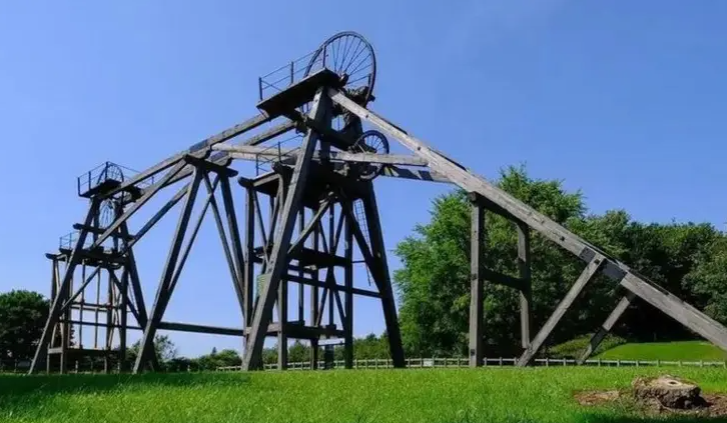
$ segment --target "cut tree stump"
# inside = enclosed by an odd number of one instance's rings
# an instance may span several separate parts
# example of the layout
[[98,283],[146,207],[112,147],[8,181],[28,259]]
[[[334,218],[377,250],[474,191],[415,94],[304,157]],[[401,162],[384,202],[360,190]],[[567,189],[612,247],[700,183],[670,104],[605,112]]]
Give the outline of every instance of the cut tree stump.
[[634,396],[639,400],[645,402],[656,401],[663,406],[672,409],[691,409],[705,407],[706,401],[700,396],[701,390],[698,386],[690,382],[682,380],[676,377],[667,375],[663,375],[655,378],[637,378],[632,383],[634,390]]

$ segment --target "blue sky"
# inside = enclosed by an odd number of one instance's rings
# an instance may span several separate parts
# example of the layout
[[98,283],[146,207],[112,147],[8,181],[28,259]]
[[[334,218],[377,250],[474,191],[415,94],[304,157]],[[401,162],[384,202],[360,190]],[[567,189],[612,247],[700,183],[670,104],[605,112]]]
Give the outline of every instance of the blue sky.
[[[0,143],[3,153],[0,219],[0,290],[26,288],[48,293],[50,269],[44,254],[57,247],[57,238],[83,218],[85,203],[75,196],[75,177],[107,159],[140,170],[256,113],[257,77],[316,48],[327,37],[340,30],[355,30],[365,35],[376,49],[379,68],[374,109],[488,178],[496,177],[499,168],[525,162],[533,177],[562,179],[569,190],[582,189],[592,212],[624,207],[637,219],[647,221],[708,221],[723,229],[727,214],[725,146],[727,131],[727,58],[727,3],[670,1],[606,2],[495,0],[447,2],[370,1],[362,2],[186,2],[5,2],[0,8]],[[168,319],[234,326],[239,317],[216,238],[202,238],[170,307]],[[391,249],[418,223],[427,219],[430,200],[445,187],[412,182],[378,181],[386,244]],[[169,238],[159,234],[137,250],[148,303],[152,301]],[[239,340],[199,335],[174,334],[181,353],[194,356],[216,347],[239,347]],[[373,301],[357,305],[356,335],[382,331],[384,319]]]

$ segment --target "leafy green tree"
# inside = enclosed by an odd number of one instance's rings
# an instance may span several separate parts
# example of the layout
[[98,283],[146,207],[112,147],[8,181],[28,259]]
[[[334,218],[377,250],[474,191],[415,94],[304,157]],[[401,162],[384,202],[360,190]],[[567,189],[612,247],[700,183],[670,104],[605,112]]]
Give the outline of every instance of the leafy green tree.
[[[721,321],[727,323],[727,236],[708,224],[681,223],[645,224],[633,221],[625,210],[611,210],[601,215],[587,214],[581,192],[566,192],[559,181],[530,179],[523,167],[509,167],[502,172],[496,185],[638,271],[670,291]],[[402,260],[403,268],[395,272],[394,279],[401,304],[400,317],[405,348],[410,356],[441,355],[462,355],[466,353],[469,309],[470,227],[471,206],[464,191],[455,191],[435,199],[429,223],[414,227],[414,233],[397,246],[396,253]],[[555,244],[532,231],[533,329],[537,329],[552,312],[585,266],[581,261]],[[486,283],[484,304],[485,312],[485,344],[489,355],[510,355],[519,353],[519,304],[517,290]],[[591,332],[600,325],[623,293],[615,282],[600,275],[590,284],[574,310],[568,312],[551,336],[549,343],[559,343]],[[616,333],[635,340],[671,339],[695,336],[660,311],[638,301],[621,320]],[[502,217],[488,212],[486,222],[485,267],[516,277],[517,233],[513,224]]]
[[9,292],[0,294],[0,358],[27,359],[32,358],[38,341],[42,333],[49,312],[49,303],[40,293],[24,290],[14,290]]
[[220,367],[240,366],[242,361],[238,352],[232,349],[224,349],[218,352],[216,348],[213,348],[212,352],[208,355],[204,355],[193,360],[194,366],[197,370],[202,370],[213,371]]
[[[156,354],[160,362],[160,365],[165,366],[165,364],[170,362],[177,357],[177,347],[167,335],[163,335],[157,334],[154,339],[153,343]],[[134,362],[139,354],[140,346],[140,340],[131,345],[127,350],[126,357],[128,362]]]
[[[466,350],[469,307],[470,229],[471,206],[464,191],[456,191],[435,199],[430,223],[414,227],[415,235],[407,238],[397,246],[396,253],[403,261],[403,268],[395,272],[394,278],[401,301],[400,316],[405,347],[411,356],[431,355],[447,356],[464,354]],[[532,267],[534,307],[533,311],[536,321],[555,306],[579,272],[578,261],[568,253],[534,233],[531,242],[533,260]],[[584,209],[581,193],[566,193],[559,181],[534,180],[528,177],[523,167],[511,167],[502,172],[497,185],[560,223],[583,219]],[[484,304],[485,310],[486,344],[493,353],[508,353],[517,347],[519,336],[518,292],[510,288],[488,284]],[[516,276],[517,234],[514,225],[503,218],[490,213],[486,220],[486,245],[485,264],[489,269]]]

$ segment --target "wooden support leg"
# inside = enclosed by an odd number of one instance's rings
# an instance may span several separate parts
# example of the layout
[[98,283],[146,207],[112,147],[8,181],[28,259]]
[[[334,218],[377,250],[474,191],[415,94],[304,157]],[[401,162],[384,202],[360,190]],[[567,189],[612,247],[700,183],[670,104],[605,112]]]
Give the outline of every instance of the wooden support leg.
[[120,318],[119,339],[119,351],[118,359],[121,373],[127,370],[126,361],[127,336],[128,324],[129,299],[128,297],[129,273],[128,269],[124,269],[121,280],[119,318]]
[[352,369],[354,364],[353,323],[353,304],[354,298],[352,289],[353,287],[353,233],[351,229],[351,222],[342,214],[341,218],[345,219],[344,244],[346,262],[344,282],[347,289],[345,293],[345,310],[344,317],[345,321],[343,325],[345,330],[344,353],[345,368]]
[[589,345],[584,350],[578,360],[578,364],[581,365],[587,360],[598,347],[605,337],[612,329],[614,325],[631,304],[636,296],[629,291],[619,302],[596,333],[590,338]]
[[469,324],[469,367],[478,367],[482,365],[484,355],[483,348],[483,337],[484,333],[483,328],[484,323],[483,304],[483,289],[484,281],[482,272],[484,263],[480,262],[483,258],[485,225],[484,227],[485,212],[484,208],[476,201],[476,196],[472,200],[471,221],[471,271],[470,275],[471,293]]
[[604,262],[604,258],[597,254],[586,267],[547,321],[535,337],[530,345],[521,356],[517,363],[518,366],[525,366],[529,364],[565,313],[571,306],[580,294],[585,286],[591,281]]
[[521,343],[523,348],[528,348],[530,344],[530,329],[532,321],[531,314],[532,291],[531,270],[530,245],[530,231],[528,226],[522,223],[517,223],[518,243],[518,262],[519,278],[522,284],[520,291],[520,309],[521,331]]
[[151,311],[151,315],[146,324],[142,338],[138,355],[133,369],[133,373],[139,373],[154,353],[153,342],[157,329],[167,305],[172,292],[175,276],[181,269],[177,270],[177,260],[180,254],[184,238],[199,187],[202,180],[202,170],[196,167],[193,181],[189,189],[177,226],[170,250],[164,268],[154,304]]
[[[377,204],[373,185],[370,181],[367,185],[366,193],[362,199],[371,243],[371,256],[375,280],[380,293],[384,314],[393,366],[397,368],[405,368],[405,360],[395,302],[389,271]],[[348,207],[349,219],[355,219],[350,207]],[[351,226],[360,233],[360,229],[357,223]],[[357,242],[367,244],[361,232],[362,239]]]
[[[222,194],[228,226],[233,257],[236,265],[237,277],[237,285],[236,289],[244,299],[244,276],[245,260],[242,248],[240,233],[237,221],[237,217],[230,185],[228,178],[222,177],[221,184]],[[244,301],[241,301],[240,306],[244,313]]]
[[[283,273],[288,264],[287,255],[295,223],[295,217],[300,209],[302,196],[307,180],[310,164],[318,139],[318,135],[315,131],[309,130],[301,145],[300,150],[295,166],[288,194],[282,211],[280,229],[276,232],[268,267],[263,275],[263,282],[259,299],[255,308],[248,347],[245,352],[242,366],[244,370],[252,370],[260,361],[267,331],[280,282]],[[314,99],[311,114],[314,119],[327,127],[330,120],[330,100],[323,90],[319,90]]]
[[278,370],[286,370],[288,363],[288,338],[285,329],[285,325],[288,319],[288,280],[281,280],[279,285],[278,294],[278,307],[280,328],[278,334]]
[[[318,326],[320,299],[320,290],[318,286],[311,286],[310,309],[310,326]],[[311,370],[318,370],[319,353],[319,339],[311,339],[311,354],[310,358],[311,362]],[[316,225],[313,235],[313,249],[318,252],[320,247],[321,231],[321,225]],[[313,274],[313,279],[317,281],[319,280],[319,272],[316,267]]]
[[[65,300],[70,294],[70,286],[76,266],[80,263],[80,253],[84,246],[88,233],[88,229],[81,229],[75,246],[71,253],[65,273],[59,285],[58,293],[51,306],[50,312],[30,366],[29,373],[31,374],[35,372],[40,364],[40,360],[41,354],[47,354],[47,350],[53,330],[59,319],[61,314],[61,308]],[[89,227],[97,214],[100,204],[99,200],[92,200],[90,207],[84,222],[84,228]]]

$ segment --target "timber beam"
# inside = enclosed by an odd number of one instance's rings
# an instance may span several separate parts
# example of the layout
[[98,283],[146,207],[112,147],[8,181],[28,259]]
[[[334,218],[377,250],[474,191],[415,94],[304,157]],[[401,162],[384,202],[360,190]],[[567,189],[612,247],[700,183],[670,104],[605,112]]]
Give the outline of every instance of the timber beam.
[[619,302],[596,333],[595,332],[589,341],[589,345],[585,348],[578,360],[578,364],[583,364],[593,353],[598,347],[606,336],[612,329],[616,323],[635,299],[635,295],[631,292],[628,292]]

